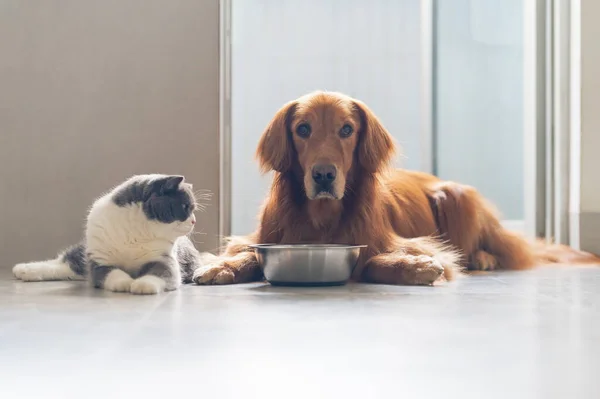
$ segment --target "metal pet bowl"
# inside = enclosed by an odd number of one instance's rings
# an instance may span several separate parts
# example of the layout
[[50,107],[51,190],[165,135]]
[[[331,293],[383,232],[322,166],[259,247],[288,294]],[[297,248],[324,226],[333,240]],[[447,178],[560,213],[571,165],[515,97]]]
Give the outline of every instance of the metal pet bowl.
[[359,258],[361,248],[365,248],[367,245],[307,244],[292,245],[276,244],[258,244],[250,246],[254,248],[260,266],[267,281],[272,285],[287,286],[320,286],[343,285],[347,283],[350,278]]

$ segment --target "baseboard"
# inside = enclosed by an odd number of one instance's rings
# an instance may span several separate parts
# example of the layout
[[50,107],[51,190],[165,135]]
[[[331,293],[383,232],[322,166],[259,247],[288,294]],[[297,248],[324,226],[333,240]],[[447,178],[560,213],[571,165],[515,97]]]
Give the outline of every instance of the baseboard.
[[580,249],[586,251],[596,254],[600,254],[600,212],[581,212],[579,216],[579,239]]

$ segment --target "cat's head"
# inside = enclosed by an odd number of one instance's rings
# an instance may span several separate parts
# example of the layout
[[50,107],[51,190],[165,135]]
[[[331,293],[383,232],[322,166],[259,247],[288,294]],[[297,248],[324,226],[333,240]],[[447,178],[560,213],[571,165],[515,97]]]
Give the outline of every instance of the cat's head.
[[148,220],[158,222],[168,229],[172,231],[175,236],[188,234],[193,230],[196,219],[194,215],[197,206],[197,202],[191,184],[185,182],[184,176],[176,175],[139,175],[130,179],[116,190],[112,198],[114,203],[119,206],[125,206],[133,204],[140,204],[144,214]]

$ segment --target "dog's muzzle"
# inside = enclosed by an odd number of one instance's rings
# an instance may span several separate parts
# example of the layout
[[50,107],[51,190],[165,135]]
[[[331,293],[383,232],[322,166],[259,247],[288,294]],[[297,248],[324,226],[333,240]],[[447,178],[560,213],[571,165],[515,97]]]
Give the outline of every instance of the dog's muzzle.
[[312,178],[315,184],[315,199],[336,199],[333,190],[333,184],[336,178],[337,174],[337,169],[334,165],[328,164],[316,164],[312,169]]

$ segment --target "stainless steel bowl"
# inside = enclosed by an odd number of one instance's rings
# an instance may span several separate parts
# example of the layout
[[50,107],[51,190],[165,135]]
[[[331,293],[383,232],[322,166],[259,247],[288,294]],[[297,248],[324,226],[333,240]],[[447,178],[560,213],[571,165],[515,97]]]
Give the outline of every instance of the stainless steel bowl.
[[361,249],[367,245],[345,245],[311,244],[288,245],[270,244],[251,245],[255,250],[258,261],[267,281],[274,285],[303,286],[342,285],[348,282],[357,263]]

